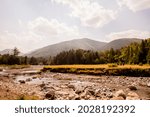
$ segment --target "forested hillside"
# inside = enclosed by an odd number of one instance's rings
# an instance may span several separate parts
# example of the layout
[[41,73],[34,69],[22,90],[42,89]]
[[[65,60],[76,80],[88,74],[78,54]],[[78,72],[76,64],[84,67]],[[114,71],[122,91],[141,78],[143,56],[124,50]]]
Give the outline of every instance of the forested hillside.
[[126,64],[150,64],[150,39],[145,39],[147,40],[142,40],[142,42],[140,43],[135,43],[137,42],[132,43],[128,46],[124,47],[120,49],[114,50],[112,47],[110,50],[97,52],[93,51],[89,51],[81,50],[82,49],[76,50],[64,51],[60,53],[56,56],[53,59],[52,64],[100,64],[109,63]]

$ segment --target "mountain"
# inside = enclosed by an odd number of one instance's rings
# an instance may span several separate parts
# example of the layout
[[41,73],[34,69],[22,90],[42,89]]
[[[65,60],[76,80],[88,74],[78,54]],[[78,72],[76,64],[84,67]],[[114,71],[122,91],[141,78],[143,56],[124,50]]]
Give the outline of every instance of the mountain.
[[112,48],[115,49],[120,49],[120,48],[128,45],[134,42],[141,42],[141,39],[131,38],[124,38],[115,40],[108,43],[104,42],[101,42],[86,38],[82,38],[84,39],[76,39],[68,41],[61,42],[56,44],[50,45],[36,50],[27,54],[25,54],[25,56],[32,57],[32,56],[37,57],[45,57],[54,56],[63,51],[67,51],[71,49],[77,49],[92,50],[99,51],[103,50],[101,51],[107,50]]
[[[14,53],[14,49],[7,49],[0,51],[0,55],[9,54],[9,55],[13,55]],[[19,55],[21,56],[25,55],[24,54],[20,52]]]
[[13,54],[13,49],[7,49],[0,51],[0,55],[9,54],[11,54],[9,55]]
[[122,38],[120,39],[114,40],[108,43],[103,47],[102,46],[101,50],[108,50],[112,48],[116,50],[117,49],[119,49],[123,47],[127,46],[132,43],[135,42],[141,42],[142,40],[143,39],[131,38]]
[[84,39],[76,39],[68,41],[66,41],[59,43],[47,46],[34,51],[28,54],[26,54],[26,56],[31,57],[31,56],[38,57],[45,57],[54,56],[63,51],[66,51],[72,49],[77,49],[92,50],[99,50],[105,45],[107,44],[105,42],[101,42],[93,40],[86,38],[82,38]]

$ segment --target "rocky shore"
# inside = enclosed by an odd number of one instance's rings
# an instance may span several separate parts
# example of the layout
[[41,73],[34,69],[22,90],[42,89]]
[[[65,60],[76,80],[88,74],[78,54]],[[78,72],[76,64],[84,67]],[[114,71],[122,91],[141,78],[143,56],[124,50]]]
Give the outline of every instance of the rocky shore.
[[5,69],[1,68],[0,71],[0,99],[10,99],[8,100],[17,99],[26,99],[55,100],[149,100],[150,98],[150,77],[137,77],[115,76],[100,76],[75,74],[59,73],[54,73],[48,72],[42,73],[38,71],[42,68],[38,67],[31,67],[33,68],[15,69]]

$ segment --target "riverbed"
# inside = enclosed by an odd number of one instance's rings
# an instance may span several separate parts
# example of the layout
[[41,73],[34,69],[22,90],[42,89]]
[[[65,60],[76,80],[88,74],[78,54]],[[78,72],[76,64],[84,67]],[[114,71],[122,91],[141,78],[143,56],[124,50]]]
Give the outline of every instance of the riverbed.
[[1,68],[0,75],[0,99],[21,99],[20,96],[27,96],[31,97],[29,99],[33,99],[32,97],[38,97],[35,99],[46,100],[149,100],[150,98],[150,77],[137,77],[115,76],[96,76],[92,75],[76,74],[60,73],[44,72],[40,72],[40,70],[44,66],[31,66],[30,68],[18,69],[9,69]]

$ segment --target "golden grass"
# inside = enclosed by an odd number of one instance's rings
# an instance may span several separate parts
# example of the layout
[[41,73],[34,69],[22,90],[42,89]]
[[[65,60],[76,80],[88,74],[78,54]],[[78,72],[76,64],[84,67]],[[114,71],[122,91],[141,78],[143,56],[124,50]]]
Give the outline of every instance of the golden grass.
[[143,66],[137,65],[118,65],[115,67],[109,67],[110,64],[100,64],[96,65],[54,65],[44,66],[45,69],[52,68],[93,68],[91,69],[98,68],[112,69],[116,68],[114,69],[121,69],[119,68],[123,69],[125,68],[138,69],[146,69],[150,68],[150,65],[141,65]]

